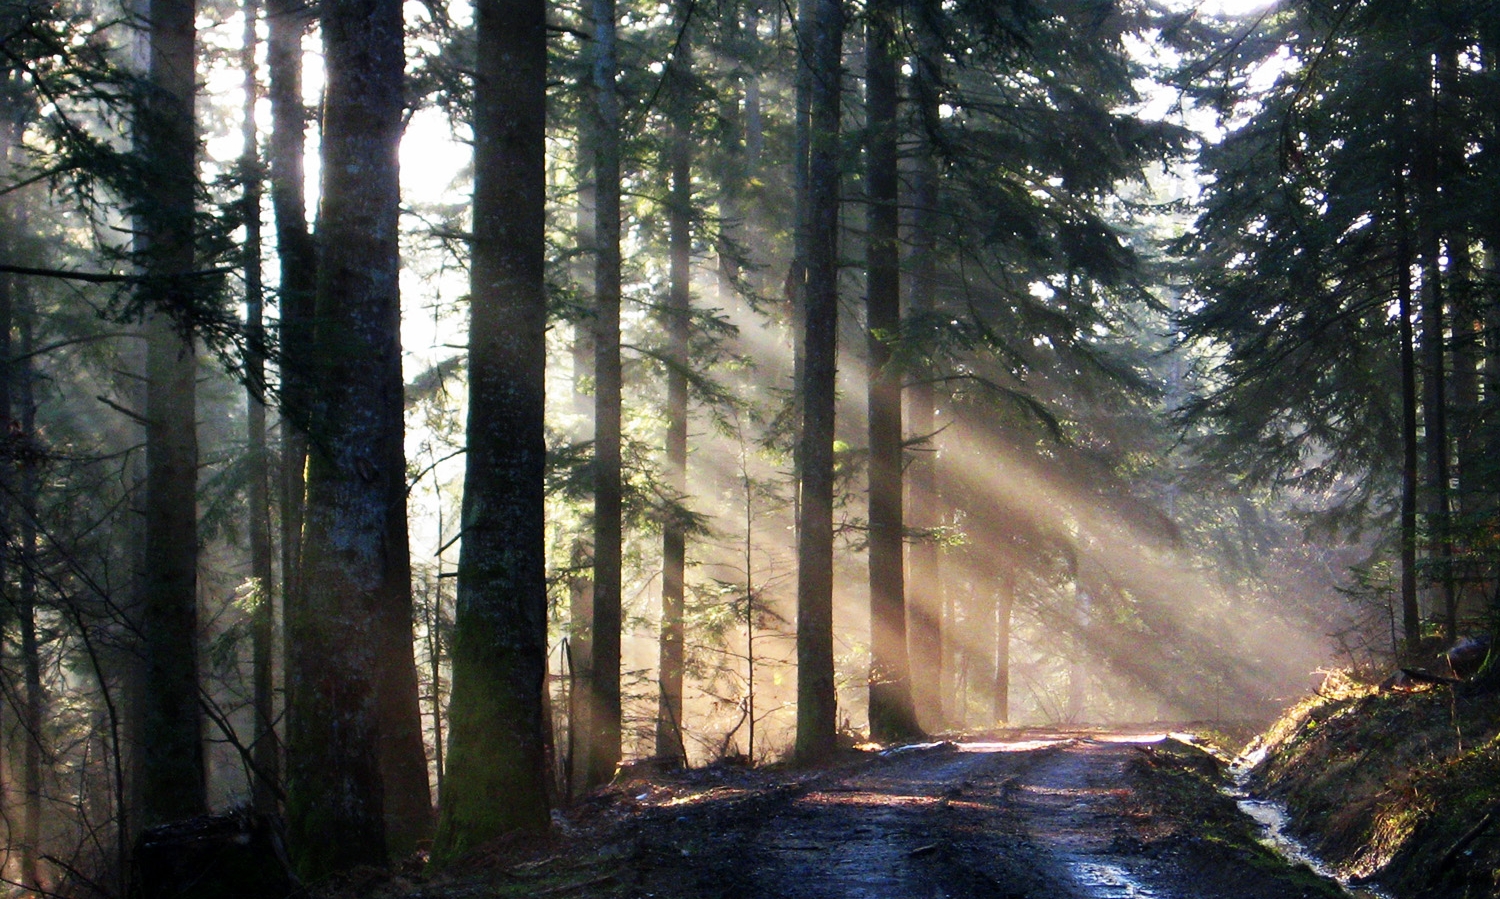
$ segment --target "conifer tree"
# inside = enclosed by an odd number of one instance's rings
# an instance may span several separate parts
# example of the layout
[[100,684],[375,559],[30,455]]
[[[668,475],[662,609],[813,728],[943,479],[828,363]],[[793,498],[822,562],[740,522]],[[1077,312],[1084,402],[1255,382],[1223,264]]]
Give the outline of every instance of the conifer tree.
[[872,3],[866,12],[866,180],[868,196],[867,292],[869,447],[869,556],[871,648],[869,711],[871,738],[878,740],[904,739],[919,733],[913,703],[907,648],[907,612],[904,571],[903,458],[901,386],[904,374],[893,360],[892,348],[900,333],[897,76],[897,4],[889,0]]
[[150,54],[148,92],[138,120],[138,140],[145,167],[148,195],[138,198],[136,212],[141,224],[147,349],[145,549],[142,614],[145,678],[142,710],[141,823],[148,827],[207,811],[202,724],[198,698],[197,523],[198,450],[196,427],[197,354],[189,316],[195,306],[194,291],[197,131],[193,112],[197,81],[195,32],[196,5],[192,0],[152,0],[148,12]]
[[[690,20],[694,7],[690,2],[679,9],[681,24],[677,44],[668,68],[670,116],[667,154],[669,161],[669,296],[663,312],[667,334],[667,419],[665,480],[670,502],[675,505],[686,497],[688,450],[688,356],[691,325],[692,154],[692,24]],[[684,611],[687,523],[670,508],[663,523],[663,562],[660,652],[660,681],[655,754],[660,758],[686,760],[683,742]]]
[[388,610],[410,593],[405,528],[398,252],[399,189],[396,152],[402,124],[404,63],[402,9],[396,0],[334,0],[320,7],[328,83],[323,119],[316,369],[309,425],[303,599],[287,616],[289,701],[287,826],[297,868],[307,878],[363,864],[383,864],[386,858],[385,790],[382,781],[382,672],[389,666],[414,664],[408,640],[404,658],[383,657]]
[[807,762],[823,760],[833,753],[836,724],[833,653],[833,543],[835,380],[837,362],[840,153],[839,143],[844,13],[841,0],[805,0],[804,33],[798,38],[808,57],[810,141],[805,195],[799,198],[807,223],[805,306],[803,329],[804,360],[798,386],[803,408],[798,458],[800,472],[797,544],[797,757]]
[[622,723],[620,643],[621,639],[622,493],[621,449],[622,379],[620,344],[621,263],[621,144],[615,0],[592,0],[594,26],[592,147],[594,151],[595,198],[594,371],[595,386],[594,491],[594,558],[591,692],[593,697],[587,785],[594,786],[610,781],[621,756]]
[[484,0],[477,9],[477,66],[474,85],[475,171],[469,363],[470,395],[458,609],[455,625],[450,744],[436,851],[438,858],[451,859],[505,832],[545,830],[549,821],[543,692],[546,669],[546,635],[544,377],[546,342],[544,129],[546,72],[546,5],[540,0]]

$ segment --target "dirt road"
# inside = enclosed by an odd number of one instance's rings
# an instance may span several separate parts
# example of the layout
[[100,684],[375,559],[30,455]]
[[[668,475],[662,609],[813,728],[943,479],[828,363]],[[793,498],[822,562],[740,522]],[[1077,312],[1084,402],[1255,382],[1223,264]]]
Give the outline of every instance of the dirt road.
[[747,896],[870,899],[933,897],[1127,899],[1290,897],[1316,895],[1302,877],[1283,883],[1267,871],[1265,856],[1219,852],[1211,841],[1193,849],[1193,834],[1172,833],[1181,824],[1140,802],[1128,767],[1146,758],[1141,742],[1073,739],[961,745],[946,753],[915,751],[795,798],[767,818],[750,841]]
[[[1163,738],[1035,735],[1031,739],[908,748],[835,771],[811,774],[724,773],[717,783],[704,771],[683,780],[651,779],[628,784],[613,805],[570,827],[591,850],[564,850],[498,882],[491,876],[486,894],[741,899],[1295,899],[1341,895],[1329,882],[1282,863],[1255,842],[1253,826],[1210,783],[1215,763],[1190,747]],[[589,841],[582,832],[612,818],[617,824],[612,836]]]

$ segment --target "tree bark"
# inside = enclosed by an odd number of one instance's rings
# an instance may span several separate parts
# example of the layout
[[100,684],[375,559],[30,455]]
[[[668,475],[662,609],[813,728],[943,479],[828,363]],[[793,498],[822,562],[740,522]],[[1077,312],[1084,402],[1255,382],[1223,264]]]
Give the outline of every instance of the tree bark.
[[898,160],[896,10],[894,0],[873,0],[867,11],[866,54],[866,181],[868,197],[867,279],[868,409],[869,469],[868,473],[869,569],[871,636],[871,666],[869,684],[869,720],[872,739],[883,741],[906,739],[919,733],[913,702],[907,646],[907,616],[904,573],[903,446],[901,398],[903,371],[894,363],[892,348],[901,336]]
[[595,351],[595,475],[593,649],[592,684],[594,716],[586,786],[596,786],[612,779],[621,755],[621,646],[622,486],[621,461],[622,376],[620,353],[621,254],[620,245],[620,189],[621,165],[619,99],[616,84],[616,0],[593,0],[595,34],[594,83],[594,135],[596,196]]
[[505,832],[546,830],[549,820],[544,694],[547,665],[546,627],[544,386],[547,312],[545,281],[545,137],[546,5],[540,0],[484,0],[477,7],[479,59],[475,82],[475,182],[471,274],[468,438],[450,715],[450,745],[436,854],[450,859]]
[[791,175],[794,209],[792,257],[789,261],[784,293],[789,307],[793,362],[789,417],[792,424],[792,512],[800,536],[801,512],[803,429],[805,413],[803,388],[806,378],[806,335],[808,256],[810,235],[809,168],[812,135],[810,113],[813,78],[812,48],[815,25],[815,0],[799,0],[794,35],[797,63],[794,91],[794,136]]
[[1446,641],[1451,642],[1456,634],[1456,595],[1453,578],[1449,486],[1449,443],[1447,419],[1445,300],[1443,285],[1439,185],[1443,140],[1436,93],[1440,88],[1433,86],[1423,93],[1422,110],[1431,139],[1419,148],[1413,169],[1418,195],[1418,255],[1422,270],[1421,295],[1422,415],[1425,441],[1426,521],[1431,555],[1437,560],[1436,594]]
[[806,203],[808,223],[804,350],[801,390],[804,406],[800,454],[801,505],[798,511],[798,599],[797,622],[798,690],[796,756],[806,763],[828,758],[835,748],[836,708],[833,662],[833,535],[835,396],[838,309],[839,123],[842,75],[841,56],[844,16],[840,0],[803,0],[810,13],[811,28],[803,31],[810,59],[810,146]]
[[241,174],[244,179],[245,240],[242,248],[245,284],[246,332],[249,348],[246,356],[248,520],[252,579],[256,586],[255,605],[251,614],[253,706],[254,721],[252,751],[252,803],[257,812],[275,815],[279,810],[279,750],[275,728],[273,660],[275,590],[270,501],[270,467],[267,438],[266,407],[264,300],[261,267],[262,242],[261,213],[263,179],[254,110],[259,91],[256,60],[259,5],[255,0],[246,0],[243,6],[244,26],[240,62],[244,77],[244,106],[242,112]]
[[323,117],[323,152],[314,393],[312,399],[303,558],[304,596],[287,618],[289,691],[287,816],[290,842],[299,873],[308,880],[361,864],[383,864],[387,855],[382,758],[381,670],[388,665],[414,665],[410,640],[401,659],[383,658],[385,616],[409,591],[405,539],[393,539],[398,525],[404,528],[404,505],[392,501],[404,492],[402,409],[398,267],[399,186],[397,156],[402,121],[403,27],[400,0],[326,0],[321,7],[328,84]]
[[1473,248],[1467,235],[1459,235],[1449,240],[1450,276],[1449,301],[1453,326],[1453,349],[1450,405],[1455,433],[1453,443],[1457,461],[1455,505],[1456,530],[1462,534],[1469,534],[1484,506],[1482,471],[1485,466],[1478,425],[1480,418],[1482,353],[1485,337],[1481,305],[1476,300]]
[[[690,24],[693,3],[681,4],[682,26],[676,52],[668,70],[671,110],[669,141],[670,166],[669,231],[669,294],[663,322],[667,335],[667,415],[665,487],[673,502],[685,502],[687,486],[688,385],[687,380],[691,307],[690,285],[692,194],[692,104],[690,80],[693,66]],[[684,613],[687,522],[669,511],[663,523],[663,574],[660,645],[660,678],[655,753],[659,757],[686,762],[683,737]]]
[[[908,519],[917,536],[909,548],[908,620],[913,702],[918,724],[931,731],[943,728],[943,616],[938,568],[938,545],[932,533],[940,523],[936,501],[938,452],[934,441],[916,451],[907,469]],[[921,130],[913,166],[909,243],[911,247],[908,310],[912,317],[930,316],[935,306],[936,250],[936,220],[938,181],[935,149],[927,139]],[[908,430],[911,438],[935,441],[936,417],[936,392],[925,370],[908,392]],[[931,59],[925,51],[913,57],[913,88],[921,122],[927,120],[930,111],[935,119],[935,60]]]
[[306,433],[312,379],[307,369],[312,358],[313,320],[317,278],[316,247],[307,223],[304,181],[306,111],[302,98],[302,37],[312,18],[307,6],[299,0],[266,0],[268,36],[266,49],[272,128],[268,149],[271,201],[274,215],[280,273],[279,301],[281,452],[280,482],[281,498],[280,524],[283,607],[294,610],[300,601],[302,529],[305,492]]
[[[41,891],[43,757],[46,753],[47,698],[42,681],[41,645],[38,636],[37,567],[39,563],[37,523],[40,472],[37,458],[20,459],[14,499],[6,498],[8,532],[13,521],[17,547],[14,560],[19,590],[16,611],[24,686],[18,715],[23,742],[21,779],[22,815],[18,836],[20,886],[35,893]],[[7,428],[16,428],[25,440],[37,440],[36,375],[33,364],[35,311],[30,288],[23,280],[0,279],[0,292],[4,293],[0,326],[0,365],[0,410]],[[6,218],[5,224],[21,234],[26,226],[25,208]],[[13,353],[11,335],[14,325],[19,337],[19,358]]]
[[[570,798],[588,782],[588,744],[592,734],[592,690],[591,681],[593,650],[592,636],[593,618],[592,553],[591,537],[580,533],[575,539],[570,553],[568,662],[570,675],[569,692],[569,738],[567,788]],[[579,264],[575,268],[576,288],[586,296],[591,293],[592,273],[595,264],[596,194],[593,176],[593,154],[588,127],[581,125],[578,171],[579,194],[576,220]],[[593,371],[593,342],[590,328],[581,322],[574,322],[571,352],[573,411],[579,423],[575,439],[580,445],[592,439],[593,401],[584,384]]]
[[1398,191],[1396,225],[1398,232],[1397,260],[1394,275],[1398,306],[1400,353],[1402,422],[1402,457],[1399,523],[1400,587],[1403,646],[1397,652],[1409,662],[1415,662],[1421,636],[1421,620],[1417,586],[1417,510],[1419,470],[1417,421],[1418,404],[1411,281],[1412,255],[1406,213],[1406,193],[1404,188]]
[[[408,520],[406,471],[403,440],[394,440],[389,470],[400,474],[387,480],[387,544],[390,548],[386,578],[389,589],[382,595],[378,623],[380,630],[379,706],[381,742],[381,770],[388,851],[399,858],[413,854],[432,836],[435,820],[422,725],[413,618]],[[404,435],[404,398],[387,421],[397,435]],[[390,391],[401,398],[404,385],[398,365]]]
[[151,0],[148,12],[150,32],[149,94],[140,122],[139,140],[149,165],[149,197],[142,197],[137,211],[143,232],[143,261],[149,287],[145,296],[147,352],[145,549],[142,614],[145,674],[142,716],[146,743],[141,749],[141,825],[146,827],[203,813],[207,806],[197,661],[197,522],[196,351],[187,324],[194,301],[190,280],[171,277],[194,270],[194,218],[197,135],[193,111],[196,94],[195,0]]
[[996,577],[994,638],[995,664],[991,696],[992,704],[992,716],[996,724],[1004,725],[1009,722],[1010,668],[1010,644],[1012,617],[1015,600],[1016,576],[1014,563],[1009,559],[1002,559],[1003,570],[998,572]]

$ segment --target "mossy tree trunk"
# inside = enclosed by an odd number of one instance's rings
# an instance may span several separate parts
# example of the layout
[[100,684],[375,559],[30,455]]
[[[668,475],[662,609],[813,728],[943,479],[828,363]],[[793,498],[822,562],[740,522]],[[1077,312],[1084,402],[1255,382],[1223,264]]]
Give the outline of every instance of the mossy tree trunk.
[[549,821],[545,702],[547,597],[544,547],[544,376],[546,345],[544,127],[545,123],[546,5],[542,0],[481,0],[476,9],[479,51],[475,82],[475,178],[471,273],[468,435],[450,711],[450,743],[435,855],[448,860],[507,831],[545,831]]

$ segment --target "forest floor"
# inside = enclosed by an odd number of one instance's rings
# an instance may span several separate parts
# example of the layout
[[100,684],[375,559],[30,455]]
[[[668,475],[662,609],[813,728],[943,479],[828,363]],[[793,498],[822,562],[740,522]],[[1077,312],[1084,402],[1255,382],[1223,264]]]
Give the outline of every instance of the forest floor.
[[1297,899],[1343,895],[1333,883],[1282,861],[1258,842],[1256,826],[1218,789],[1224,782],[1224,764],[1197,746],[1169,736],[1050,731],[993,735],[989,738],[851,754],[832,767],[814,771],[775,767],[751,770],[728,765],[626,778],[559,815],[551,835],[539,841],[498,843],[439,875],[384,876],[326,886],[331,894],[432,899],[489,899],[493,897],[714,897],[718,899],[831,899],[836,896],[869,899],[1127,899]]

